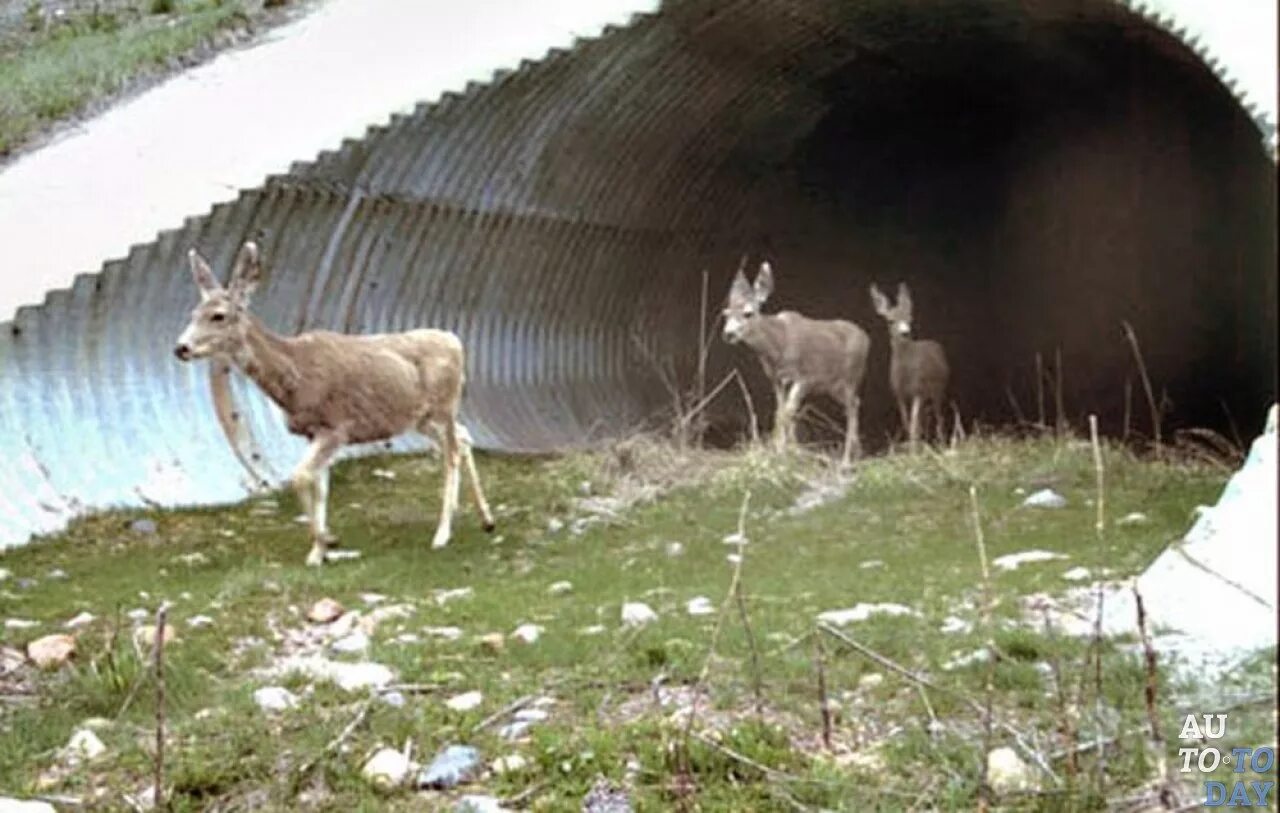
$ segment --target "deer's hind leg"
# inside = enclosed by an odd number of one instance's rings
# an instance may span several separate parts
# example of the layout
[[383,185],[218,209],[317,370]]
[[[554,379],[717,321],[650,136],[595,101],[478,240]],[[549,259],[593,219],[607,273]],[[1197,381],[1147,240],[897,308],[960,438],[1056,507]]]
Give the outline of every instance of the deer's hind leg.
[[329,488],[329,467],[335,454],[345,441],[339,432],[326,432],[315,437],[303,459],[295,470],[291,479],[299,500],[308,518],[312,540],[312,547],[306,559],[307,566],[319,566],[323,564],[330,537],[327,525],[327,504]]
[[476,507],[481,517],[485,532],[493,532],[496,527],[493,517],[483,491],[473,456],[473,442],[470,433],[463,424],[457,423],[457,431],[462,461],[465,467],[471,494]]
[[440,516],[432,544],[433,550],[447,545],[451,538],[452,519],[459,500],[460,481],[459,474],[460,452],[457,425],[451,418],[440,423],[426,423],[419,428],[422,432],[431,436],[436,440],[440,450],[443,469],[443,478]]
[[847,468],[853,459],[861,458],[862,451],[859,433],[859,423],[860,397],[855,394],[848,397],[845,402],[846,416],[846,433],[842,457],[841,466]]

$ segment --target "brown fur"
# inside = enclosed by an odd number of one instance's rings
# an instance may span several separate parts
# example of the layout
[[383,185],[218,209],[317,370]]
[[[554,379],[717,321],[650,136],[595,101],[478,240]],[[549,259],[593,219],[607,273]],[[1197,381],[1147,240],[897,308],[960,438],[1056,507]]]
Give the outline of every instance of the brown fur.
[[775,399],[775,442],[780,449],[789,440],[794,441],[794,420],[803,399],[812,394],[825,394],[839,402],[846,410],[846,434],[842,462],[846,464],[861,452],[858,424],[860,394],[870,343],[869,337],[857,324],[843,320],[814,320],[793,311],[783,311],[773,315],[761,315],[758,310],[773,290],[773,276],[769,263],[763,263],[754,285],[749,285],[740,270],[731,287],[725,312],[725,339],[731,343],[742,342],[755,351],[774,389]]
[[931,340],[918,340],[910,338],[913,313],[909,288],[903,282],[898,289],[897,304],[892,304],[874,284],[870,288],[873,305],[877,313],[885,319],[888,326],[891,347],[890,384],[909,443],[914,447],[918,443],[920,413],[925,406],[931,407],[939,441],[945,437],[945,427],[942,415],[942,409],[949,377],[949,369],[944,349],[938,342]]
[[289,431],[313,442],[292,480],[310,520],[314,545],[307,564],[321,564],[329,538],[326,525],[328,466],[342,445],[385,440],[413,429],[435,438],[440,446],[445,470],[441,515],[433,546],[447,545],[458,497],[460,461],[466,466],[473,497],[489,531],[494,525],[476,473],[469,436],[457,420],[464,379],[464,351],[456,334],[428,328],[393,334],[355,336],[316,330],[289,337],[274,333],[248,311],[248,299],[261,274],[256,245],[245,243],[226,289],[219,286],[207,264],[193,249],[190,253],[192,271],[203,297],[174,351],[182,361],[209,356],[229,358],[286,413]]

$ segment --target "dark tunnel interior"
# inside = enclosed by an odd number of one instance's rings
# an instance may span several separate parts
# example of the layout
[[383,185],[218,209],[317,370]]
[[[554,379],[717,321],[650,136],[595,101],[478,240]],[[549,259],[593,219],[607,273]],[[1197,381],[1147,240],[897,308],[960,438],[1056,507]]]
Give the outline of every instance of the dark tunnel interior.
[[[962,30],[923,30],[902,12],[886,16],[874,48],[845,43],[849,56],[837,69],[796,79],[822,99],[824,113],[812,124],[788,122],[785,108],[761,128],[763,143],[781,142],[768,133],[802,125],[805,133],[777,151],[744,134],[722,171],[743,191],[741,204],[717,224],[711,276],[713,314],[743,253],[772,260],[779,284],[767,311],[793,309],[817,318],[850,318],[870,333],[873,342],[863,400],[863,434],[869,448],[881,447],[898,422],[888,387],[889,336],[866,291],[873,280],[886,290],[905,280],[914,291],[916,336],[943,342],[953,368],[950,395],[963,418],[999,424],[1039,419],[1036,354],[1040,354],[1045,414],[1052,422],[1059,357],[1064,417],[1079,428],[1094,411],[1105,433],[1151,435],[1150,409],[1123,322],[1132,324],[1168,436],[1177,427],[1204,427],[1249,441],[1276,395],[1275,168],[1262,149],[1256,127],[1219,81],[1179,41],[1131,17],[1068,17],[1034,25],[972,25]],[[772,400],[749,350],[716,342],[712,346],[712,369],[736,363],[751,383],[758,403]],[[726,436],[742,433],[741,400],[724,396],[715,424]],[[838,407],[818,404],[820,410],[839,420]],[[692,300],[686,275],[683,314]]]

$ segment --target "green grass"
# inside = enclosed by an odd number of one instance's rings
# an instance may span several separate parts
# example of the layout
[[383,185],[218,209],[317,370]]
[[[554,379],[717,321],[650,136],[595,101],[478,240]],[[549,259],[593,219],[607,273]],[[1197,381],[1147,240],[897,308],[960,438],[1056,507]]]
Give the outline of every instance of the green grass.
[[[779,461],[763,453],[606,453],[562,459],[480,458],[480,468],[499,518],[498,536],[483,535],[469,506],[459,515],[450,547],[431,551],[439,478],[435,459],[396,458],[348,462],[334,472],[333,529],[363,557],[317,570],[301,567],[308,546],[290,495],[226,509],[155,513],[156,535],[133,535],[126,515],[99,516],[0,558],[13,575],[0,589],[0,615],[40,621],[37,630],[3,630],[6,645],[18,646],[87,609],[99,619],[80,633],[77,664],[39,679],[35,699],[0,708],[0,789],[118,798],[149,784],[155,703],[148,673],[131,641],[127,611],[169,600],[183,639],[167,649],[170,784],[174,809],[419,809],[445,805],[448,795],[371,791],[358,772],[374,747],[412,745],[423,760],[450,742],[473,743],[488,760],[516,752],[529,762],[520,773],[483,777],[468,791],[525,797],[535,810],[575,809],[598,775],[632,785],[637,809],[770,810],[904,810],[930,803],[942,809],[973,809],[977,795],[980,717],[952,692],[979,699],[987,670],[981,663],[944,671],[942,664],[983,645],[983,630],[943,634],[938,628],[949,615],[977,624],[981,578],[969,517],[969,485],[977,485],[990,557],[1041,547],[1071,558],[994,573],[999,660],[994,674],[998,715],[1051,751],[1059,714],[1046,692],[1045,664],[1056,662],[1074,686],[1083,673],[1086,643],[1018,624],[1020,595],[1066,590],[1061,574],[1072,566],[1107,567],[1117,576],[1136,573],[1189,525],[1191,507],[1214,500],[1225,479],[1221,471],[1186,463],[1139,460],[1118,447],[1106,450],[1108,517],[1143,510],[1149,524],[1107,528],[1105,551],[1093,537],[1093,467],[1088,444],[990,439],[970,442],[950,456],[887,456],[864,462],[844,496],[803,513],[791,512],[797,496],[826,471],[806,456]],[[249,695],[268,681],[249,674],[283,650],[280,635],[309,626],[301,614],[326,595],[367,614],[366,591],[414,607],[411,617],[381,623],[368,657],[395,669],[398,682],[433,685],[399,709],[378,704],[337,753],[324,747],[355,717],[363,699],[321,683],[295,712],[276,717],[257,712]],[[1122,736],[1109,752],[1101,796],[1085,777],[1042,794],[1002,800],[1011,808],[1091,810],[1150,785],[1142,734],[1144,670],[1121,642],[1106,644],[1104,693]],[[821,748],[812,633],[816,613],[860,602],[901,602],[920,616],[877,616],[844,628],[857,641],[949,689],[927,693],[829,639],[824,641],[828,694],[837,704],[834,754]],[[736,529],[744,492],[751,492],[742,583],[759,662],[762,710],[755,712],[751,643],[735,611],[727,614],[714,656],[707,659],[717,616],[689,617],[684,604],[700,594],[720,608],[732,574],[723,537]],[[576,534],[570,531],[585,480],[595,493],[636,493],[636,482],[654,479],[670,488]],[[508,743],[481,720],[527,694],[555,697],[550,720],[532,727],[528,743]],[[110,755],[86,768],[58,772],[58,748],[91,716],[113,721],[99,730]],[[686,740],[671,707],[654,708],[653,684],[687,697],[705,663],[710,667],[693,740]],[[1061,511],[1022,510],[1018,491],[1049,482],[1071,502]],[[508,634],[523,622],[546,628],[539,642],[489,651],[478,639],[489,633]],[[645,601],[661,614],[658,622],[633,632],[619,623],[623,601]],[[1167,740],[1174,755],[1183,712],[1163,675]],[[428,627],[461,627],[462,639],[395,643],[394,637]],[[484,692],[482,707],[462,714],[445,708],[443,698],[473,688]],[[471,586],[473,597],[438,604],[432,591]],[[1252,708],[1239,715],[1261,721],[1241,733],[1257,737],[1274,719]],[[197,613],[215,617],[214,626],[193,630],[184,622]],[[1269,666],[1262,662],[1249,674],[1270,683]],[[294,676],[283,683],[302,694],[309,682]],[[573,583],[568,595],[547,591],[558,580]],[[377,467],[395,472],[394,481],[371,475]],[[55,567],[68,573],[65,582],[46,578]],[[40,580],[28,590],[14,586],[23,577]],[[931,714],[945,725],[930,735]],[[548,531],[553,516],[567,527]]]
[[139,77],[169,71],[173,59],[190,54],[221,30],[247,25],[251,14],[240,0],[177,0],[168,3],[150,4],[143,11],[123,9],[107,12],[83,12],[67,20],[43,27],[11,42],[0,53],[0,156],[8,154],[57,122],[73,117],[98,100],[118,94]]

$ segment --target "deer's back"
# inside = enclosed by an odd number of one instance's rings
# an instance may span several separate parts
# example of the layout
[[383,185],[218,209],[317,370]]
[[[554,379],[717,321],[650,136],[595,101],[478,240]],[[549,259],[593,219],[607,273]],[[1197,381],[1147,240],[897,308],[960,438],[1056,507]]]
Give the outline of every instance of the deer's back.
[[857,325],[847,320],[824,320],[812,319],[792,311],[783,311],[771,317],[779,334],[777,345],[776,375],[784,380],[808,382],[816,389],[841,397],[850,386],[857,390],[863,376],[870,340],[865,331]]
[[434,414],[451,417],[456,408],[463,377],[463,356],[461,342],[451,333],[435,330],[418,330],[394,334],[350,335],[324,331],[306,333],[294,338],[300,380],[294,414],[300,423],[332,427],[348,425],[352,442],[364,442],[391,437],[413,427],[425,417]]

